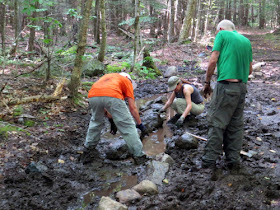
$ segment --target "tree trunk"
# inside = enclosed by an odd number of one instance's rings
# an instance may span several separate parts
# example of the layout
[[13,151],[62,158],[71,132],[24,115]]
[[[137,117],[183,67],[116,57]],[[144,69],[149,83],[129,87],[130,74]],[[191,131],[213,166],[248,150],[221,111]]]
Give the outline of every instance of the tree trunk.
[[[156,36],[155,27],[156,29],[155,24],[154,22],[153,22],[150,27],[150,36],[153,38],[157,37]],[[155,17],[154,10],[153,6],[151,5],[149,5],[150,18],[151,17]]]
[[245,26],[248,26],[249,12],[249,5],[248,0],[245,0],[245,8],[243,22]]
[[233,23],[237,25],[237,0],[234,0],[234,1],[233,5],[234,3],[233,8]]
[[14,56],[17,50],[18,44],[19,28],[19,23],[18,6],[18,0],[15,0],[14,3],[14,30],[15,28],[14,39],[15,39],[11,49],[10,50],[9,54],[13,56]]
[[[30,52],[34,51],[35,34],[35,27],[31,27],[30,30],[28,45],[28,51]],[[39,4],[37,1],[34,6],[37,10],[39,8]],[[33,12],[32,17],[32,18],[36,18],[37,14],[37,12]],[[33,20],[32,25],[35,25],[36,23],[36,21],[34,21]],[[30,53],[29,55],[31,55]]]
[[135,64],[136,63],[136,59],[138,51],[139,40],[140,36],[140,26],[139,22],[140,16],[140,8],[139,10],[140,4],[140,0],[135,0],[135,21],[134,26],[135,34],[134,45],[134,49],[133,60],[131,69],[133,72]]
[[226,3],[226,8],[225,19],[231,20],[232,19],[231,16],[231,0],[227,0]]
[[6,11],[6,5],[4,3],[0,3],[0,28],[1,38],[2,44],[1,42],[2,50],[2,55],[5,55],[5,23],[6,17],[5,19]]
[[196,42],[200,31],[200,27],[201,15],[201,0],[198,0],[198,5],[197,14],[196,25],[195,29],[194,42]]
[[175,13],[175,9],[174,0],[170,0],[170,18],[169,23],[168,38],[168,43],[169,43],[173,42],[174,38],[174,27]]
[[265,0],[259,0],[259,29],[261,29],[265,28]]
[[105,0],[100,0],[100,4],[101,20],[101,24],[102,38],[102,42],[100,48],[99,54],[98,56],[98,60],[101,62],[105,61],[104,60],[106,49],[107,34],[106,25],[105,7]]
[[100,4],[100,0],[96,0],[95,3],[95,12],[94,27],[94,39],[97,44],[100,44],[100,17],[99,13],[100,15],[100,10],[99,8]]
[[240,0],[239,11],[239,15],[238,13],[239,18],[239,22],[243,27],[244,25],[244,0]]
[[70,95],[75,98],[77,97],[78,89],[80,85],[80,80],[83,62],[83,57],[87,40],[87,33],[89,20],[90,14],[91,9],[93,0],[87,0],[86,2],[86,6],[82,21],[82,23],[79,32],[79,40],[78,45],[77,52],[74,64],[74,68],[72,72],[71,79],[70,84],[69,82]]
[[212,7],[212,0],[208,0],[208,2],[206,14],[204,28],[204,36],[208,35],[207,34],[208,27],[209,21],[210,12]]
[[276,9],[277,15],[276,15],[278,28],[280,25],[280,0],[276,0]]
[[195,11],[195,7],[197,0],[189,0],[188,7],[185,16],[182,28],[181,29],[179,38],[179,42],[181,42],[187,39],[188,38],[191,27],[192,19],[194,15]]
[[218,15],[218,19],[217,19],[216,23],[218,23],[224,19],[225,15],[225,8],[224,10],[225,5],[225,1],[223,0],[221,0],[220,3]]

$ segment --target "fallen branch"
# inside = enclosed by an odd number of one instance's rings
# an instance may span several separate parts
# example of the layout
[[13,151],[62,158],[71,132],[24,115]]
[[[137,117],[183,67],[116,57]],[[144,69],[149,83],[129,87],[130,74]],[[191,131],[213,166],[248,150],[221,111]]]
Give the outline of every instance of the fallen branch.
[[16,105],[28,103],[33,102],[49,102],[57,100],[61,99],[59,98],[61,97],[50,95],[35,95],[37,96],[32,96],[21,99],[16,99],[12,100],[7,103],[9,105]]
[[[187,132],[184,133],[192,136],[196,138],[204,141],[209,141],[205,138],[197,135],[194,135],[194,134]],[[251,157],[254,156],[249,153],[242,150],[241,149],[240,154],[250,157]]]
[[130,38],[132,39],[136,39],[135,38],[134,34],[133,34],[130,32],[123,30],[125,29],[119,28],[118,29]]
[[32,71],[22,73],[14,77],[16,78],[23,75],[32,73],[33,72],[42,66],[46,61],[47,60],[43,60],[40,64],[31,70]]

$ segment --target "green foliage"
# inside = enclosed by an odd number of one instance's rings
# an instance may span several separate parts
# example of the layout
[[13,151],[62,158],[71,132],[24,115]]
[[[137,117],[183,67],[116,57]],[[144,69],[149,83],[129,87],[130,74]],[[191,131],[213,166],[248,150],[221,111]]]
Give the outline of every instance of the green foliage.
[[16,117],[14,116],[19,116],[23,114],[24,110],[22,106],[18,105],[19,106],[15,106],[13,112],[13,116]]
[[35,124],[36,123],[32,120],[26,120],[25,122],[24,120],[24,125],[28,127],[33,127]]
[[[141,24],[148,24],[156,22],[159,19],[155,17],[146,16],[142,16],[144,17],[140,17],[139,22]],[[126,24],[130,26],[132,26],[135,22],[135,18],[130,18],[130,19],[123,21],[120,23],[119,22],[119,26],[126,25]]]
[[89,91],[94,83],[95,82],[82,82],[81,85],[84,90]]
[[72,17],[74,17],[78,19],[81,19],[82,17],[79,13],[78,15],[77,9],[72,9],[72,8],[68,10],[66,14]]
[[146,79],[154,79],[156,78],[156,74],[154,70],[155,69],[148,68],[138,63],[136,63],[134,67],[136,72],[137,72],[138,76],[142,77]]
[[124,62],[120,63],[111,65],[107,65],[107,69],[106,69],[108,73],[112,73],[121,72],[123,68],[124,69],[128,69],[132,66],[127,62]]
[[71,47],[66,50],[61,49],[57,51],[56,50],[56,54],[64,56],[69,55],[73,55],[77,53],[77,47],[78,49],[77,45],[75,45]]
[[6,125],[4,126],[0,124],[0,135],[6,138],[8,137],[8,132],[14,131],[18,131],[18,128],[10,125]]

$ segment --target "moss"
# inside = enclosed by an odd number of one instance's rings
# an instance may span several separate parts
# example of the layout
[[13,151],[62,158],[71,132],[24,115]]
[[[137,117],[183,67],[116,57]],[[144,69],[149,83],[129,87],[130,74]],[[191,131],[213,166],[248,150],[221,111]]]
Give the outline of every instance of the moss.
[[24,123],[25,126],[29,127],[33,127],[35,124],[36,123],[32,120],[26,120]]
[[13,116],[16,117],[14,116],[18,116],[22,115],[22,114],[24,110],[22,106],[16,106],[13,111]]
[[108,73],[113,73],[120,72],[124,69],[128,69],[132,66],[130,64],[126,62],[121,62],[123,63],[119,63],[111,65],[107,65],[107,69]]

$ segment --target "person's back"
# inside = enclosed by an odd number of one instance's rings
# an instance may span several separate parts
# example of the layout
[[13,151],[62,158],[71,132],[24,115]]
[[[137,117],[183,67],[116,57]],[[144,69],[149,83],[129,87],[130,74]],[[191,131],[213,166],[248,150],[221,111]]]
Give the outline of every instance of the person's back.
[[247,82],[249,73],[249,66],[252,59],[252,50],[250,42],[247,38],[235,31],[230,31],[222,30],[217,34],[214,45],[213,51],[219,51],[220,53],[219,58],[217,63],[218,77],[218,81],[229,79],[238,79],[245,83]]

